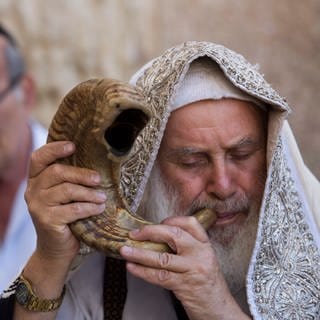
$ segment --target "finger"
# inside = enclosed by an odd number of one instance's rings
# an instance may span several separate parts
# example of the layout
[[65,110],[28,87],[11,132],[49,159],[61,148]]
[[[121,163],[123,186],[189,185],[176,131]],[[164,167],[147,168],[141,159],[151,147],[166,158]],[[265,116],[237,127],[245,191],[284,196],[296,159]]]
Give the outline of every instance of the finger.
[[153,268],[160,269],[165,269],[173,272],[182,273],[188,271],[188,265],[187,265],[184,257],[177,255],[172,254],[165,252],[157,252],[150,250],[143,249],[126,246],[120,247],[120,253],[122,257],[128,261],[136,263]]
[[31,160],[29,170],[29,177],[33,177],[38,175],[42,171],[49,165],[56,161],[57,159],[69,156],[75,151],[75,147],[72,142],[64,141],[57,141],[49,143],[34,151],[31,156]]
[[66,204],[72,202],[88,202],[97,204],[104,203],[107,198],[106,194],[102,190],[98,190],[80,185],[73,184],[69,183],[63,183],[58,185],[54,186],[47,190],[46,194],[47,194],[45,198],[47,205],[52,206],[59,204]]
[[77,221],[77,220],[101,214],[105,208],[105,204],[98,204],[83,202],[76,202],[70,203],[65,205],[53,207],[49,210],[47,210],[47,214],[41,216],[41,221],[44,225],[49,226],[60,226],[64,227],[68,224]]
[[189,252],[192,248],[196,246],[199,241],[190,234],[178,226],[173,226],[167,225],[161,224],[163,225],[146,225],[140,229],[134,230],[129,233],[130,238],[140,241],[144,241],[146,240],[161,243],[167,243],[170,248],[179,255],[185,253]]
[[174,284],[180,281],[177,281],[180,275],[179,273],[175,273],[164,269],[160,269],[145,267],[145,266],[129,262],[129,263],[126,264],[126,267],[129,272],[135,276],[155,285],[156,285],[160,286],[169,290],[173,290],[174,288]]
[[173,226],[178,226],[185,231],[190,234],[196,239],[202,242],[207,242],[209,239],[207,234],[205,230],[194,216],[175,216],[173,217],[169,217],[162,221],[162,224]]
[[36,180],[35,184],[37,184],[41,189],[45,189],[65,182],[87,186],[93,186],[91,187],[99,186],[101,182],[101,178],[99,174],[95,171],[90,169],[85,168],[81,168],[63,164],[52,164],[44,170],[40,173],[42,174],[30,179],[32,183],[33,181],[32,179]]

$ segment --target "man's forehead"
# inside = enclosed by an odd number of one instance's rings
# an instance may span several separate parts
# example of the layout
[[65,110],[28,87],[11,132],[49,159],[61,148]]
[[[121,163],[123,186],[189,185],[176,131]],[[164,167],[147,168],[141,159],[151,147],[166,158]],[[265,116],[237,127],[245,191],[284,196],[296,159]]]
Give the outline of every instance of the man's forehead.
[[[197,154],[207,153],[210,146],[207,145],[203,146],[195,146],[192,143],[188,144],[175,146],[171,146],[166,143],[165,148],[160,148],[161,152],[170,157],[182,157]],[[229,144],[225,145],[225,148],[229,150],[243,149],[260,146],[261,142],[260,136],[255,136],[250,135],[246,136],[240,137],[234,139],[234,140],[229,142]]]
[[266,123],[267,116],[262,117],[262,113],[267,115],[267,112],[250,102],[233,99],[223,99],[219,100],[207,100],[195,102],[180,108],[172,112],[166,127],[163,140],[166,144],[169,140],[172,145],[178,143],[195,142],[197,146],[204,144],[212,137],[219,139],[229,146],[234,145],[242,145],[247,144],[252,141],[263,135],[266,129]]
[[[198,114],[199,115],[204,112],[210,113],[215,108],[215,112],[219,112],[217,108],[223,106],[224,110],[220,108],[222,112],[228,112],[231,107],[234,109],[242,109],[244,114],[246,112],[263,113],[267,113],[266,111],[252,102],[233,98],[223,98],[221,99],[207,99],[195,101],[188,104],[184,105],[173,111],[172,110],[171,114],[168,120],[178,118],[185,116],[191,115],[196,118]],[[180,124],[183,125],[183,123]]]

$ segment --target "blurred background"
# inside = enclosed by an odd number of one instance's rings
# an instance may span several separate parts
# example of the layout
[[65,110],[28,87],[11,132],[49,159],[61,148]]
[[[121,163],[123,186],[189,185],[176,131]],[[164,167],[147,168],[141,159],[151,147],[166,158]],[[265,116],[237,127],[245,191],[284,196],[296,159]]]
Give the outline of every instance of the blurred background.
[[164,0],[46,0],[0,0],[0,19],[16,36],[27,59],[28,66],[37,81],[38,89],[38,103],[34,115],[47,127],[63,96],[76,84],[89,78],[106,76],[126,80],[142,65],[171,46],[187,40],[202,40],[220,43],[244,55],[251,63],[260,65],[260,70],[265,77],[282,96],[286,97],[293,110],[289,119],[307,164],[316,175],[320,179],[320,110],[319,106],[320,96],[320,0]]

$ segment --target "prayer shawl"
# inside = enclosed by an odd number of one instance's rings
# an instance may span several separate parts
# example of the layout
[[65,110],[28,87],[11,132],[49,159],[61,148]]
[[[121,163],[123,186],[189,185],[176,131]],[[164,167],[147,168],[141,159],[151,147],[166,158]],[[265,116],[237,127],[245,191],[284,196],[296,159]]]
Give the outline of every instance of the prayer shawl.
[[319,206],[320,184],[304,164],[286,118],[290,111],[288,104],[264,79],[262,75],[240,55],[220,45],[206,42],[191,41],[169,49],[162,55],[150,62],[134,75],[131,82],[141,88],[152,111],[152,118],[146,129],[142,131],[134,146],[135,150],[134,155],[122,167],[121,189],[133,212],[137,210],[146,184],[159,149],[161,141],[172,107],[175,96],[192,62],[200,57],[207,57],[213,60],[223,72],[227,80],[246,95],[258,100],[267,106],[269,113],[267,155],[268,174],[261,209],[256,241],[247,276],[247,290],[248,302],[252,316],[256,319],[320,319],[320,240],[319,236],[320,222],[320,211]]

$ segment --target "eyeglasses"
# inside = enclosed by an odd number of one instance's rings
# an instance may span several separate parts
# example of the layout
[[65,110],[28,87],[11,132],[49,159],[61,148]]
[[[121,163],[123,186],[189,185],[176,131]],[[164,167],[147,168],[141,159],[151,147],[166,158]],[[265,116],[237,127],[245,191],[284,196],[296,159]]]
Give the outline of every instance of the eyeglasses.
[[22,77],[22,75],[24,74],[20,73],[18,74],[10,80],[9,84],[4,90],[0,92],[0,103],[5,99],[7,95],[11,92],[20,81]]
[[0,92],[0,104],[7,96],[17,85],[21,80],[25,72],[25,68],[24,61],[19,50],[16,45],[14,39],[0,26],[0,35],[5,37],[7,40],[9,45],[5,46],[2,51],[4,56],[0,58],[2,58],[7,66],[9,82],[8,86]]

